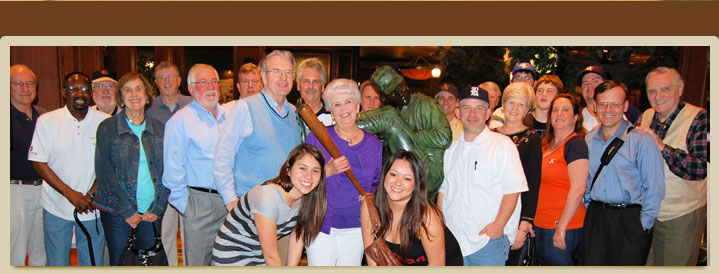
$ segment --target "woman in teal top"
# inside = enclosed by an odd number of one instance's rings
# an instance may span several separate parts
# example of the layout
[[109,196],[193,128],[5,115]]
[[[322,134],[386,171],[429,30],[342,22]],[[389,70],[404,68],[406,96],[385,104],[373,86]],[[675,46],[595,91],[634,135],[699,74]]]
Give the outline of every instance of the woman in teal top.
[[94,204],[101,212],[101,217],[109,254],[111,265],[117,265],[120,256],[127,243],[127,239],[133,229],[135,230],[137,249],[147,249],[154,244],[154,229],[161,231],[161,217],[166,207],[169,190],[162,185],[161,180],[163,165],[162,157],[164,129],[162,122],[148,116],[145,111],[149,107],[151,87],[149,83],[140,73],[127,73],[117,83],[118,92],[118,104],[125,108],[120,113],[103,121],[98,128],[95,162],[95,169],[97,177],[97,188]]

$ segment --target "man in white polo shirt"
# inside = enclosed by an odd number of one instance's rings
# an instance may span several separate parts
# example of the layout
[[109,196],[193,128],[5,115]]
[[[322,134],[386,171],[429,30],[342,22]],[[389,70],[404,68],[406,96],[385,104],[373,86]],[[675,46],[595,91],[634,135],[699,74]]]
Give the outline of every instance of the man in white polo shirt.
[[510,244],[514,242],[517,231],[521,206],[518,198],[520,193],[528,190],[526,181],[516,147],[508,137],[488,129],[485,123],[491,112],[488,92],[480,87],[466,87],[460,93],[457,113],[464,129],[463,133],[444,153],[444,180],[439,190],[437,203],[444,214],[447,226],[456,237],[460,245],[465,265],[505,265],[508,256]]
[[[76,225],[72,211],[77,209],[79,218],[90,234],[96,265],[101,265],[104,251],[104,237],[102,225],[92,203],[95,186],[94,160],[96,141],[96,132],[99,124],[110,115],[90,108],[90,98],[91,88],[89,79],[84,73],[74,72],[67,75],[63,82],[63,94],[66,106],[43,115],[38,118],[29,153],[28,160],[33,161],[33,167],[48,184],[43,184],[42,200],[45,247],[48,266],[70,266],[69,261],[73,229]],[[77,227],[75,233],[78,254],[78,264],[82,266],[90,266],[90,256],[86,235]]]

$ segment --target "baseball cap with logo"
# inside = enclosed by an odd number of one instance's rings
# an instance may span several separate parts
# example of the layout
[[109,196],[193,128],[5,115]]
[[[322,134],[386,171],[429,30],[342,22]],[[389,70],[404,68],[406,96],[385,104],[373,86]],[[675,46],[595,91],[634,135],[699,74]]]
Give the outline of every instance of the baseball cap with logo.
[[447,92],[451,94],[456,97],[459,97],[459,93],[458,90],[455,85],[454,85],[450,83],[444,83],[440,85],[438,89],[435,93],[435,100],[439,94],[439,93],[443,92]]
[[488,92],[484,89],[477,86],[470,86],[462,89],[459,95],[459,101],[462,101],[464,99],[477,99],[485,101],[489,106],[489,96]]
[[102,81],[111,81],[117,83],[117,80],[116,73],[104,69],[93,72],[91,82],[94,83]]
[[602,80],[609,80],[608,76],[604,70],[601,66],[589,66],[580,72],[578,79],[581,81],[581,80],[584,76],[585,75],[589,73],[595,73],[599,75],[604,79]]
[[524,71],[522,72],[529,72],[533,77],[536,80],[538,77],[535,67],[531,64],[527,62],[521,62],[514,66],[512,73],[513,76],[516,72]]

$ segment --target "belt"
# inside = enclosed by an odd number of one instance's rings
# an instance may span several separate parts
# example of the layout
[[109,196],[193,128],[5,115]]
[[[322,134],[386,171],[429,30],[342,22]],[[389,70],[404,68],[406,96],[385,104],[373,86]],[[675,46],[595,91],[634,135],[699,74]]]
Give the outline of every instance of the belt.
[[204,188],[200,187],[188,186],[188,188],[199,191],[206,192],[210,193],[219,194],[219,192],[215,190],[211,189]]
[[632,208],[641,207],[641,205],[637,204],[632,204],[612,203],[607,203],[596,201],[592,201],[590,202],[600,207],[607,209],[619,209]]
[[25,185],[30,185],[37,186],[42,185],[43,181],[43,180],[28,181],[26,180],[10,180],[10,184]]

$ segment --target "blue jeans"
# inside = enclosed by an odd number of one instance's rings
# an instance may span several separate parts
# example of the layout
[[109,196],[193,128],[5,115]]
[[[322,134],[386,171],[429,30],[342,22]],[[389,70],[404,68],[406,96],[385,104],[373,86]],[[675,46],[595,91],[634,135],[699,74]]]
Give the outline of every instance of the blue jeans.
[[504,266],[508,256],[510,244],[507,236],[505,233],[503,236],[495,239],[490,239],[486,245],[476,252],[467,256],[464,256],[464,266]]
[[[103,225],[105,237],[107,244],[111,266],[116,266],[122,253],[128,242],[128,238],[132,230],[132,229],[128,223],[116,214],[101,211],[101,221]],[[152,223],[141,221],[136,228],[135,234],[136,240],[135,239],[136,248],[141,249],[146,249],[151,247],[155,244]],[[158,234],[161,232],[161,217],[159,217],[154,223],[155,224]]]
[[[70,251],[72,243],[73,226],[75,229],[76,247],[78,255],[78,265],[83,266],[91,266],[87,238],[73,219],[72,221],[63,219],[43,210],[43,225],[47,266],[70,266]],[[98,219],[82,222],[90,235],[95,263],[97,266],[101,266],[103,262],[104,243],[103,228],[101,223]]]
[[535,226],[536,244],[536,255],[544,265],[553,266],[570,266],[574,265],[571,256],[572,252],[577,247],[581,240],[582,236],[582,228],[572,229],[566,230],[565,239],[566,249],[562,250],[554,246],[553,241],[553,236],[556,229],[543,229]]

